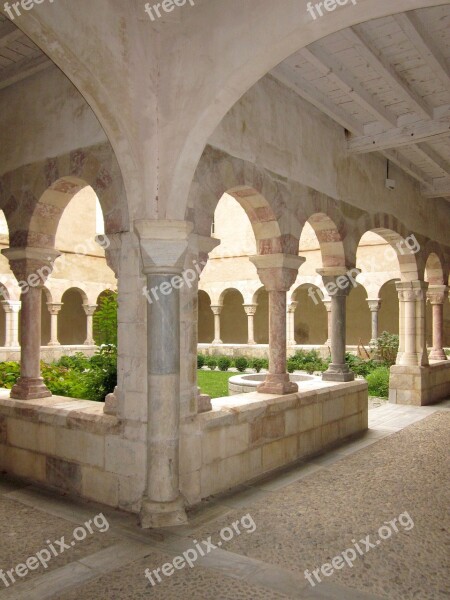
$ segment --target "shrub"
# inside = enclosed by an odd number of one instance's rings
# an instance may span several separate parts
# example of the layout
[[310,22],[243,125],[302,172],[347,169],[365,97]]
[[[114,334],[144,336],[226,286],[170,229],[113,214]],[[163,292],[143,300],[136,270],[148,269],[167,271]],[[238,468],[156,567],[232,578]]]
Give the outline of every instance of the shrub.
[[288,369],[290,364],[295,365],[294,370],[302,370],[307,372],[312,373],[316,371],[325,371],[328,367],[329,362],[322,359],[318,351],[316,350],[307,351],[303,350],[300,350],[296,352],[295,356],[289,359],[288,364]]
[[389,380],[390,374],[389,367],[385,366],[379,366],[367,376],[367,380],[369,389],[369,395],[384,398],[388,398],[389,394]]
[[351,370],[357,375],[365,377],[381,365],[373,360],[364,360],[352,354],[346,353],[346,362]]
[[384,331],[371,347],[376,357],[386,365],[391,366],[395,364],[399,348],[399,336]]
[[94,335],[97,345],[112,345],[117,346],[118,310],[118,296],[117,292],[109,291],[100,298],[99,305],[94,315]]
[[215,357],[211,356],[210,356],[206,358],[205,364],[209,369],[214,370],[217,366],[217,360]]
[[218,363],[217,363],[220,370],[226,372],[231,366],[232,362],[230,358],[225,356],[223,356],[218,359]]
[[198,354],[197,357],[197,365],[198,369],[200,369],[205,366],[206,362],[206,357],[202,354]]
[[6,362],[0,363],[0,387],[2,388],[11,389],[15,384],[20,375],[20,364],[17,362],[8,361],[10,362]]
[[57,366],[63,367],[77,371],[82,372],[88,368],[89,368],[90,360],[87,356],[80,352],[78,352],[73,356],[63,356],[55,363],[53,363]]
[[294,358],[289,358],[287,362],[287,369],[288,373],[292,373],[295,371],[297,367],[296,362]]
[[259,358],[255,358],[250,361],[250,367],[253,368],[258,374],[264,368],[266,368],[264,364],[268,361],[267,360]]
[[235,359],[235,366],[239,372],[245,372],[245,371],[248,367],[249,363],[246,357],[239,357]]

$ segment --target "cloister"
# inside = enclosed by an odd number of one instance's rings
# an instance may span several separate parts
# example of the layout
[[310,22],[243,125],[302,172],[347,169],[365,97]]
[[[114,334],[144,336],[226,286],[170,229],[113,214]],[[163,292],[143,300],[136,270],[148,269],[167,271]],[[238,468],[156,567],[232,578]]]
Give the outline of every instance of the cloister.
[[[349,370],[344,353],[366,351],[383,330],[400,335],[397,363],[391,368],[389,402],[406,410],[433,405],[450,398],[450,362],[444,350],[450,348],[450,28],[450,3],[433,0],[359,0],[312,17],[304,0],[197,0],[149,20],[141,0],[121,3],[110,0],[60,0],[35,6],[13,19],[0,11],[0,211],[0,289],[4,314],[0,319],[0,360],[20,360],[21,376],[12,390],[0,390],[0,472],[137,516],[142,529],[187,527],[189,510],[210,498],[324,453],[368,430],[368,385]],[[41,375],[40,361],[79,351],[94,354],[93,316],[103,294],[118,289],[118,382],[104,403],[52,396]],[[256,392],[211,400],[199,391],[197,379],[197,352],[268,357],[269,370]],[[332,361],[322,377],[296,384],[287,372],[286,359],[299,347],[316,348]],[[188,269],[197,275],[183,281]]]

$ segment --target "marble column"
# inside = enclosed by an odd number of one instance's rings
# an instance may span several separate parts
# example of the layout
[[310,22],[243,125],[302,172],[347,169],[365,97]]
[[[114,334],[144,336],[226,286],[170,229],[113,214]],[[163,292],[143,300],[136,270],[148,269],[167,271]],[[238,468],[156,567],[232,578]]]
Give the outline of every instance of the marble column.
[[19,348],[19,313],[21,309],[21,301],[1,301],[6,314],[5,333],[5,347]]
[[[327,371],[322,374],[323,381],[349,382],[354,380],[354,374],[349,368],[345,361],[346,345],[346,299],[352,288],[354,277],[349,277],[347,268],[325,268],[317,271],[322,276],[326,290],[331,299],[331,362]],[[357,272],[354,268],[353,272]]]
[[299,303],[295,301],[291,301],[288,306],[287,311],[287,346],[296,346],[297,342],[295,338],[295,313]]
[[221,323],[220,316],[223,309],[223,305],[211,305],[211,309],[214,315],[214,337],[213,344],[223,344],[221,337]]
[[51,337],[50,341],[48,345],[51,346],[59,346],[60,344],[58,338],[58,316],[60,312],[63,305],[62,303],[47,303],[48,310],[50,314],[51,318]]
[[183,499],[180,493],[179,474],[180,402],[180,290],[182,283],[182,274],[193,224],[182,221],[137,221],[134,227],[140,241],[142,263],[148,289],[157,288],[160,292],[158,301],[147,302],[147,387],[148,391],[147,408],[147,474],[145,494],[142,500],[140,520],[142,528],[155,528],[179,525],[187,522]]
[[329,300],[323,300],[323,303],[327,311],[327,339],[324,345],[325,346],[329,348],[331,347],[332,327],[331,308],[332,304],[331,299]]
[[247,345],[255,345],[256,343],[254,333],[254,318],[257,308],[258,304],[252,304],[248,305],[244,305],[244,309],[246,313],[248,321],[248,338]]
[[371,337],[370,344],[376,344],[379,336],[379,311],[381,307],[381,299],[369,299],[367,300],[371,314]]
[[432,320],[433,342],[433,347],[429,357],[432,360],[448,360],[443,348],[444,344],[444,303],[448,295],[448,287],[441,285],[430,285],[427,293],[427,297],[432,307]]
[[1,251],[9,260],[11,268],[21,287],[21,310],[20,314],[21,332],[21,370],[20,377],[11,391],[11,398],[23,400],[51,397],[51,393],[45,385],[41,376],[40,367],[42,289],[53,268],[53,263],[60,254],[53,249],[29,248],[9,248]]
[[86,322],[87,332],[87,336],[84,345],[88,345],[90,346],[95,345],[95,342],[93,334],[93,317],[95,312],[97,308],[97,305],[82,305],[87,318]]
[[397,282],[396,287],[399,297],[400,308],[399,312],[400,316],[400,322],[399,326],[400,336],[400,340],[399,351],[396,364],[402,366],[424,366],[428,365],[428,357],[426,345],[426,291],[429,284],[421,281],[412,281],[410,282]]
[[258,392],[281,395],[298,392],[298,385],[290,381],[287,371],[287,292],[295,282],[299,269],[305,258],[293,255],[281,254],[271,254],[252,257],[250,257],[251,262],[256,266],[258,274],[269,295],[269,372],[264,383],[258,386]]

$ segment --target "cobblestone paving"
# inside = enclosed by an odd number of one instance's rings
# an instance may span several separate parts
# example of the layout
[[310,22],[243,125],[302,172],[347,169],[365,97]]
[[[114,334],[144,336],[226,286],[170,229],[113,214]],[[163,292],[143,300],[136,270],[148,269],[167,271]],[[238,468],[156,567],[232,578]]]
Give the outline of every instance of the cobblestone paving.
[[412,426],[340,461],[329,468],[312,474],[304,479],[247,506],[233,511],[210,526],[200,528],[192,533],[199,539],[211,534],[217,536],[218,531],[249,512],[258,527],[254,533],[240,535],[227,544],[227,550],[265,561],[303,575],[305,569],[316,569],[352,545],[352,539],[359,540],[369,534],[376,540],[378,528],[407,510],[416,525],[409,533],[403,529],[356,561],[353,567],[336,571],[327,581],[372,593],[391,600],[435,600],[449,598],[448,510],[450,499],[448,480],[449,465],[450,412],[439,412]]
[[159,600],[284,600],[289,597],[271,591],[229,578],[197,566],[193,569],[185,568],[181,571],[177,571],[168,578],[163,578],[162,582],[152,586],[144,576],[144,572],[147,567],[152,571],[166,563],[171,558],[158,552],[149,552],[148,556],[128,566],[85,585],[71,592],[60,595],[59,600],[145,600],[149,598]]
[[[0,568],[5,571],[25,562],[27,558],[48,547],[47,540],[52,543],[56,540],[60,541],[62,536],[66,537],[65,542],[70,544],[73,539],[73,532],[78,524],[69,522],[5,497],[0,497]],[[119,541],[110,531],[102,533],[92,524],[93,534],[88,534],[85,540],[77,542],[74,546],[67,549],[60,555],[52,557],[46,569],[40,564],[38,569],[29,571],[24,580],[29,580],[35,577],[94,553]],[[98,509],[93,509],[92,519],[99,513]],[[5,584],[0,581],[0,596]],[[53,544],[57,552],[59,548],[58,544]]]

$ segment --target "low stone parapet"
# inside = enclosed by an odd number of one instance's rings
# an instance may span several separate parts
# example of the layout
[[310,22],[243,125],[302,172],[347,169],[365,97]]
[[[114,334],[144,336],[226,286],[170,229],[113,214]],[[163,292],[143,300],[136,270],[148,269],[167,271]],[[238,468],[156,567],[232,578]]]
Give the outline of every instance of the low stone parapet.
[[404,366],[396,365],[391,367],[389,401],[392,403],[408,405],[427,405],[435,403],[450,397],[450,361],[436,361],[427,366],[422,367],[416,366]]
[[318,454],[353,435],[368,429],[368,395],[366,381],[360,381],[338,384],[313,380],[302,382],[303,391],[282,397],[253,392],[220,399],[212,400],[213,410],[188,421],[182,424],[180,458],[181,489],[190,504],[194,504],[204,498],[242,484],[299,460]]

